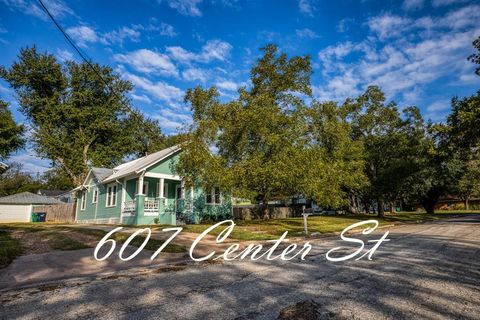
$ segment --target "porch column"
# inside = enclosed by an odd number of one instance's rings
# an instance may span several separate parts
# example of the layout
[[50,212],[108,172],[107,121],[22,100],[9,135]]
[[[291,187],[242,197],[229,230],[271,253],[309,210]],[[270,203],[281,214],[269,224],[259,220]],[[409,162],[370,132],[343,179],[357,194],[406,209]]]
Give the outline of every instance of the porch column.
[[137,190],[138,190],[137,194],[142,195],[144,194],[143,186],[144,182],[144,173],[140,175],[138,181],[138,185]]
[[159,191],[159,196],[160,198],[164,198],[165,197],[164,192],[164,178],[160,178],[159,185],[160,190]]

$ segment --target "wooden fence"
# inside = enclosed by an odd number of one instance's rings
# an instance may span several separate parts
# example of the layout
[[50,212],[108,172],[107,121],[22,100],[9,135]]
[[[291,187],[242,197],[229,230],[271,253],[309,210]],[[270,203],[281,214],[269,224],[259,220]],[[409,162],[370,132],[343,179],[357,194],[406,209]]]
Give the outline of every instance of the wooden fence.
[[75,218],[75,203],[66,203],[64,204],[36,206],[35,206],[33,210],[34,213],[46,213],[46,222],[74,222]]

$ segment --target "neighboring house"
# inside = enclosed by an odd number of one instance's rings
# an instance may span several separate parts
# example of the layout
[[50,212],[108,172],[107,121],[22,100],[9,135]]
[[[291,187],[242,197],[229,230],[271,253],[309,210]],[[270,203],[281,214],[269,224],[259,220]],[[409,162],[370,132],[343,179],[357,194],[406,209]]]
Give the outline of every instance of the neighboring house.
[[35,194],[28,192],[24,192],[0,198],[0,223],[7,222],[31,222],[32,220],[33,209],[37,206],[40,206],[54,204],[59,204],[63,203],[55,199]]
[[9,166],[6,164],[2,162],[0,162],[0,174],[1,174],[7,170]]
[[88,174],[82,186],[76,187],[78,194],[77,198],[76,221],[80,223],[97,223],[142,225],[155,223],[175,225],[179,223],[197,223],[204,219],[220,219],[232,216],[231,197],[223,193],[217,188],[204,192],[200,186],[186,188],[180,177],[175,174],[175,167],[178,161],[181,150],[177,145],[123,164],[112,169],[102,168],[92,168]]
[[75,200],[75,193],[70,190],[56,190],[38,189],[37,194],[45,196],[56,199],[64,203],[73,203]]

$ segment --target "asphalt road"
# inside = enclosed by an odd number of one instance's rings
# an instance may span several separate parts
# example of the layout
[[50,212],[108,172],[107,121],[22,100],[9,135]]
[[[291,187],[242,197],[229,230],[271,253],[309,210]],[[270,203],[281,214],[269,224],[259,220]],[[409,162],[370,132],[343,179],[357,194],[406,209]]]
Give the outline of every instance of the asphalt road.
[[[305,261],[282,261],[229,262],[181,266],[151,270],[140,274],[132,271],[108,277],[103,276],[92,280],[81,279],[26,289],[4,292],[0,294],[0,318],[5,319],[85,319],[94,318],[117,319],[275,319],[279,317],[299,319],[480,319],[480,215],[433,223],[408,225],[390,228],[390,241],[381,245],[371,261],[366,260],[341,262],[326,261],[325,252],[342,243],[333,238],[312,240],[313,249]],[[388,229],[381,229],[369,238],[377,238]]]

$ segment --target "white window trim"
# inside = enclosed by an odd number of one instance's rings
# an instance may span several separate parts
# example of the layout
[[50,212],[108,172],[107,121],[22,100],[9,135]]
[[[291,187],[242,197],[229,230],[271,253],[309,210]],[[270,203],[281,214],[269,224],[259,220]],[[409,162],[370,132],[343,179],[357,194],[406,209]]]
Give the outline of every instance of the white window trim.
[[96,204],[98,201],[98,187],[94,187],[93,189],[92,196],[92,204]]
[[207,192],[205,192],[205,204],[208,205],[222,205],[223,203],[223,195],[221,190],[219,190],[220,202],[217,203],[215,200],[215,188],[220,188],[218,187],[213,187],[210,192],[211,198],[214,201],[212,202],[207,202]]
[[[106,207],[116,207],[117,203],[117,195],[116,195],[118,190],[117,189],[117,184],[115,183],[111,183],[113,184],[108,184],[106,187]],[[116,203],[112,204],[108,202],[112,202],[111,200],[113,193],[111,195],[109,189],[112,188],[112,191],[115,186],[115,202]]]
[[80,201],[80,211],[85,211],[86,207],[86,191],[83,191],[82,194]]

